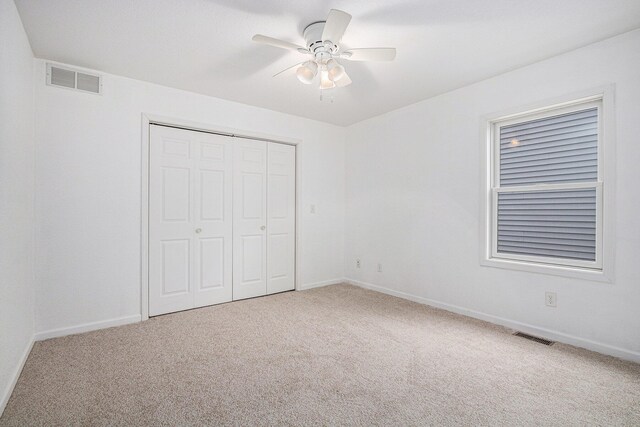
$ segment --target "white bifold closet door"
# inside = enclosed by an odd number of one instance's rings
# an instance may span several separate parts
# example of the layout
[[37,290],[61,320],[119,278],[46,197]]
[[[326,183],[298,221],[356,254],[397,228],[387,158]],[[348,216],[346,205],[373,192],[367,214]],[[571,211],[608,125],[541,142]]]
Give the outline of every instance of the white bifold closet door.
[[234,209],[233,258],[233,300],[266,295],[267,269],[266,259],[267,247],[267,220],[266,216],[267,186],[267,142],[237,138],[234,142]]
[[233,299],[237,300],[295,289],[295,148],[287,145],[246,139],[234,140],[234,214]]
[[267,293],[270,294],[294,289],[295,285],[295,166],[295,148],[284,144],[268,143],[267,214]]
[[232,192],[233,142],[231,138],[213,134],[152,125],[150,130],[149,225],[149,315],[155,315],[230,301],[232,297],[232,237],[233,233]]
[[149,315],[155,315],[290,290],[295,288],[295,147],[281,144],[152,125],[150,129],[149,212]]

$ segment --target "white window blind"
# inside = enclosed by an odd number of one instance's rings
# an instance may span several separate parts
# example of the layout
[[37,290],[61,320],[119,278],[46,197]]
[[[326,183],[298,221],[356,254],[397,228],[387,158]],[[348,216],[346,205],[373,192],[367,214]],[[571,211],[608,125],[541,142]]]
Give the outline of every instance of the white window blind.
[[496,157],[494,168],[495,184],[493,190],[493,257],[592,268],[599,268],[602,256],[599,252],[602,184],[598,180],[599,108],[599,103],[590,102],[584,105],[579,105],[558,112],[525,116],[520,119],[494,123],[494,150]]

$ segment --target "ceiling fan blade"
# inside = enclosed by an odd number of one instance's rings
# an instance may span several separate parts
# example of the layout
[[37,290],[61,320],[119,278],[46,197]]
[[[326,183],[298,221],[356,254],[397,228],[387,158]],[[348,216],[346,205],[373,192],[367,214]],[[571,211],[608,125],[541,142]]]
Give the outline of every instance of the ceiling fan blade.
[[305,62],[307,61],[303,61],[303,62],[298,63],[283,70],[273,75],[272,77],[275,77],[292,69],[299,66]]
[[253,41],[258,43],[272,46],[285,49],[292,50],[296,50],[302,53],[309,53],[308,50],[303,47],[290,42],[266,36],[257,34],[252,37]]
[[338,80],[335,82],[335,86],[338,87],[344,87],[349,85],[353,82],[352,81],[347,74],[345,70],[345,72],[344,75]]
[[358,48],[356,49],[349,49],[341,54],[341,58],[352,61],[391,61],[395,59],[396,53],[396,48]]
[[331,9],[329,13],[323,29],[322,40],[324,41],[329,40],[335,44],[339,43],[347,28],[352,16],[345,12],[335,9]]

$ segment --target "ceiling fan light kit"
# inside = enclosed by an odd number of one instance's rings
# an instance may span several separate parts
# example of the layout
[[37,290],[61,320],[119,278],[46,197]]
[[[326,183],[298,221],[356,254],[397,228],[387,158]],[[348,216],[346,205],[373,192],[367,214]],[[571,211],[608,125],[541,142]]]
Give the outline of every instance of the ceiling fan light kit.
[[390,61],[394,59],[396,54],[395,48],[370,48],[350,49],[342,51],[340,43],[352,16],[340,10],[331,9],[326,21],[314,22],[307,26],[303,32],[303,36],[306,42],[306,48],[293,43],[258,34],[253,36],[252,41],[276,47],[295,51],[302,54],[314,57],[305,62],[294,65],[274,75],[274,77],[289,69],[296,67],[296,76],[303,84],[311,84],[319,74],[319,90],[348,86],[352,82],[343,65],[336,60],[341,59],[353,61]]

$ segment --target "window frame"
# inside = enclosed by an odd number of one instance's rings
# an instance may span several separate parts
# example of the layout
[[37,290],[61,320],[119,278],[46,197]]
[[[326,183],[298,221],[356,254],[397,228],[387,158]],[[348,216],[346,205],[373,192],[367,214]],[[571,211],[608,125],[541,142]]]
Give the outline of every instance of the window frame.
[[[483,208],[485,219],[481,226],[481,265],[570,277],[577,277],[591,280],[608,282],[612,282],[613,248],[614,189],[613,177],[613,114],[612,110],[613,85],[525,107],[482,118],[481,129],[482,139],[485,149],[481,181],[485,202]],[[497,216],[498,193],[511,192],[579,189],[581,188],[594,188],[596,192],[596,261],[591,261],[519,254],[497,253]],[[499,139],[501,127],[523,122],[589,109],[597,107],[598,129],[597,181],[593,182],[583,182],[552,184],[516,185],[500,188],[500,164]]]

